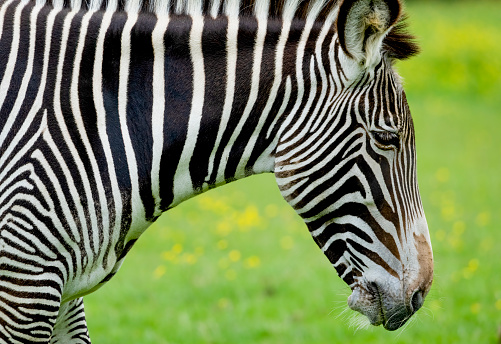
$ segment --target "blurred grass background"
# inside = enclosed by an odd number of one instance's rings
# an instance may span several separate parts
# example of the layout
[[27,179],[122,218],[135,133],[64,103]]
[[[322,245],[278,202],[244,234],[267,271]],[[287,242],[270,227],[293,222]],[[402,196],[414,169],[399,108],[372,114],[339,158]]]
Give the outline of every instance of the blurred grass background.
[[105,287],[84,299],[91,336],[95,343],[326,343],[348,342],[397,343],[498,343],[498,328],[501,324],[501,177],[501,2],[421,2],[415,1],[407,4],[411,29],[419,38],[423,53],[411,60],[398,63],[397,67],[403,77],[416,128],[420,188],[430,230],[435,256],[435,281],[424,306],[405,329],[390,333],[380,327],[357,331],[349,323],[352,312],[344,312],[349,291],[312,240],[301,220],[280,197],[272,175],[257,176],[217,189],[195,198],[168,212],[144,234],[127,258],[123,268]]

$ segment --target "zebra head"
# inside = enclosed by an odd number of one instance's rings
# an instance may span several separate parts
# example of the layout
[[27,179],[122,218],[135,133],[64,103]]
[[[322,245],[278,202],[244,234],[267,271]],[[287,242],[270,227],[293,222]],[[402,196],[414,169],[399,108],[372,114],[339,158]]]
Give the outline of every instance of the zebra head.
[[[417,47],[402,30],[401,17],[401,3],[397,0],[346,0],[339,3],[336,20],[337,34],[333,35],[328,51],[330,70],[312,57],[306,61],[312,66],[309,78],[304,77],[304,89],[325,89],[326,97],[316,97],[317,105],[303,98],[299,111],[291,113],[285,122],[276,153],[275,173],[282,195],[305,221],[314,239],[336,269],[339,275],[352,289],[348,302],[349,307],[365,315],[373,325],[382,325],[389,330],[395,330],[404,324],[421,306],[431,286],[433,275],[433,259],[427,223],[424,214],[417,185],[415,144],[413,123],[401,82],[392,65],[395,59],[405,58],[416,52]],[[324,67],[327,77],[321,77]]]

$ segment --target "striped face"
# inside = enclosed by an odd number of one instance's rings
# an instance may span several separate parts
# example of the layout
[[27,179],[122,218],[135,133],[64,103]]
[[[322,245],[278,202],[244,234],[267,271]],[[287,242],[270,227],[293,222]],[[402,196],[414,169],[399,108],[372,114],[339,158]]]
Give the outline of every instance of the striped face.
[[340,55],[345,63],[338,67],[337,75],[343,74],[341,90],[322,103],[323,111],[312,114],[311,126],[298,130],[292,126],[286,129],[277,150],[275,173],[282,195],[305,221],[314,239],[336,269],[339,275],[353,290],[348,303],[351,308],[365,314],[373,325],[383,324],[389,330],[399,328],[422,304],[431,284],[433,267],[430,240],[417,185],[414,128],[405,96],[396,73],[392,70],[391,61],[384,56],[371,67],[364,67]]

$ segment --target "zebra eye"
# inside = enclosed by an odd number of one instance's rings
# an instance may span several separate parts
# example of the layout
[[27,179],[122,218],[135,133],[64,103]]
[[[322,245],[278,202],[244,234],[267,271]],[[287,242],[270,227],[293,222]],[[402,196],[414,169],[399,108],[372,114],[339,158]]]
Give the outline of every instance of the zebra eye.
[[398,133],[391,132],[387,131],[372,131],[372,134],[378,146],[382,149],[389,150],[387,149],[391,149],[394,147],[399,148],[400,146],[400,138]]

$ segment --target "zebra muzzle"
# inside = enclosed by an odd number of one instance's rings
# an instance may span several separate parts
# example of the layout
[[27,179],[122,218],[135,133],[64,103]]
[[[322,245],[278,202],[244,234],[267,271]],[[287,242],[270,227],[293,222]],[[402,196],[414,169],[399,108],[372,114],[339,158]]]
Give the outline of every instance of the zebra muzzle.
[[404,293],[410,296],[403,298],[401,293],[395,293],[385,290],[382,285],[376,282],[370,282],[365,286],[359,286],[355,287],[352,294],[348,299],[348,305],[351,309],[360,313],[366,316],[372,325],[377,326],[382,325],[386,330],[393,331],[403,326],[411,317],[415,312],[421,308],[424,302],[424,292],[421,290],[417,290],[411,293]]

